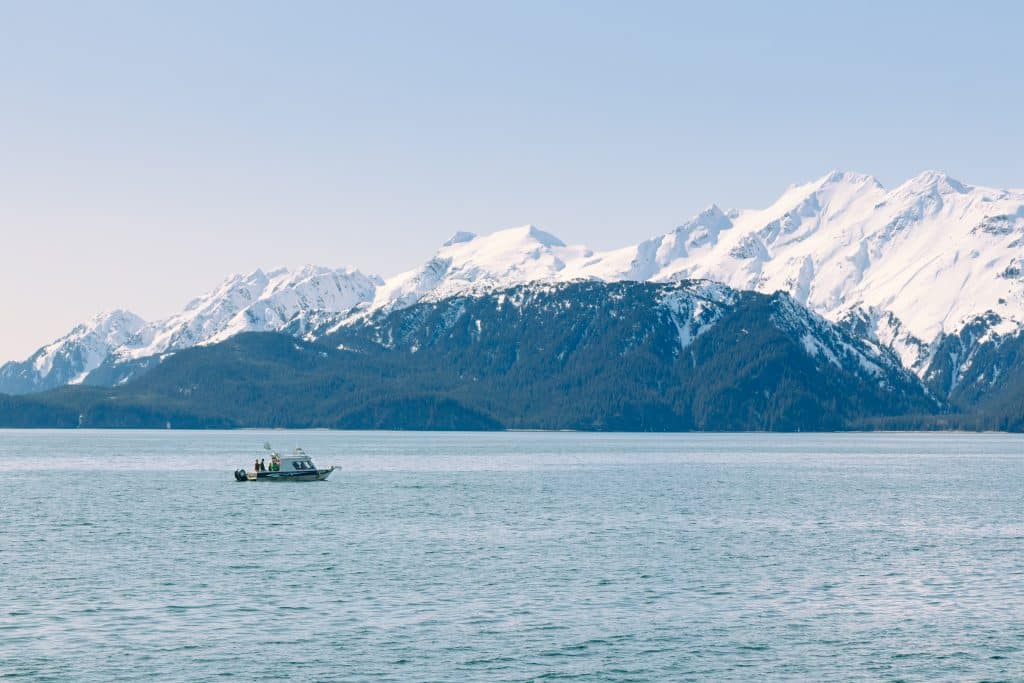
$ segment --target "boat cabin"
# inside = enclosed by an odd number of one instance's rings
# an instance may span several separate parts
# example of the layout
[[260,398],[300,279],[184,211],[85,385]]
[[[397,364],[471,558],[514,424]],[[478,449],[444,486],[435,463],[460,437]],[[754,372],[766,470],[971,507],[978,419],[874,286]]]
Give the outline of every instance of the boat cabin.
[[280,471],[287,472],[310,470],[314,471],[317,469],[309,456],[303,454],[301,455],[285,455],[280,457]]

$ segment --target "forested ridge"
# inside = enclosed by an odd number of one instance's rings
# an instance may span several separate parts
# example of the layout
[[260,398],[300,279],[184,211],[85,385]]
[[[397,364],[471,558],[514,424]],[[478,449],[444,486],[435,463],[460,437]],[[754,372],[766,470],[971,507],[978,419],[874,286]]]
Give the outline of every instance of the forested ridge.
[[1020,428],[1009,412],[1024,409],[1024,394],[1014,392],[1001,406],[977,413],[944,405],[891,357],[797,306],[785,295],[738,292],[712,297],[692,283],[675,284],[578,282],[554,287],[521,287],[482,295],[457,297],[372,316],[310,342],[280,333],[244,333],[221,343],[181,351],[158,363],[145,363],[136,377],[117,387],[75,386],[18,397],[0,396],[0,426],[155,428],[320,427],[344,429],[492,429],[515,428],[646,431],[723,430],[808,430],[942,428]]

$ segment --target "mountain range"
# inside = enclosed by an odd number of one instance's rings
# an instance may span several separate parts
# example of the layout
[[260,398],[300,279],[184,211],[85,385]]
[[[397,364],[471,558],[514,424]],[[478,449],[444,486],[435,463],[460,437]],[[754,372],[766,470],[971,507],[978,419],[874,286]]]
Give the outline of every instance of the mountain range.
[[[890,190],[868,175],[837,172],[789,188],[768,208],[723,210],[713,205],[669,232],[624,248],[602,251],[567,243],[532,225],[480,235],[459,231],[420,266],[385,279],[350,268],[309,267],[236,275],[169,318],[151,323],[123,310],[98,315],[24,360],[0,366],[0,393],[23,394],[74,385],[130,385],[184,350],[221,344],[244,332],[275,332],[334,349],[352,344],[354,331],[390,328],[389,316],[451,302],[510,300],[511,292],[546,291],[544,287],[591,283],[613,296],[615,283],[723,287],[734,295],[785,293],[786,306],[799,308],[817,322],[796,338],[816,356],[834,354],[836,334],[844,335],[843,348],[875,350],[863,358],[884,369],[890,386],[917,384],[924,399],[902,403],[902,409],[928,412],[973,409],[1008,400],[1008,380],[1024,357],[1024,191],[977,187],[929,170]],[[904,374],[894,383],[896,366]],[[765,320],[760,328],[779,326]]]

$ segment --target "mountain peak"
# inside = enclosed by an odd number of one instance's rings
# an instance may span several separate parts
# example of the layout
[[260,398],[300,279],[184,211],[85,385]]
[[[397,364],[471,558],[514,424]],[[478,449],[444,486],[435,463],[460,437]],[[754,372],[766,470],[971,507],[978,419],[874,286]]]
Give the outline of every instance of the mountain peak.
[[245,283],[251,283],[255,281],[263,281],[267,279],[266,273],[260,268],[256,269],[247,273],[239,272],[235,272],[223,279],[215,291],[231,289]]
[[566,268],[567,262],[579,259],[588,251],[580,247],[568,247],[557,237],[533,225],[524,225],[468,238],[469,233],[458,233],[439,250],[433,258],[420,267],[397,275],[385,281],[374,299],[373,309],[390,309],[411,305],[426,296],[437,297],[454,293],[484,289],[533,281],[554,279]]
[[711,228],[724,229],[732,226],[729,214],[713,203],[700,212],[697,216],[691,219],[690,223],[699,223]]
[[442,248],[470,245],[468,248],[472,250],[485,249],[504,249],[513,250],[521,248],[526,244],[540,243],[542,247],[566,247],[565,243],[554,235],[541,229],[534,225],[530,224],[521,226],[499,230],[483,235],[470,232],[459,231],[443,244]]
[[713,242],[717,240],[718,233],[732,226],[729,216],[716,205],[712,203],[684,223],[674,228],[671,234],[682,235],[685,240],[696,231],[701,232],[697,239],[702,244],[690,243],[690,247],[698,246],[709,241]]
[[961,194],[968,192],[968,187],[942,170],[925,170],[904,183],[898,190],[916,193],[934,191],[944,194],[954,193]]
[[531,225],[528,228],[528,233],[531,238],[540,242],[546,246],[559,247],[565,247],[566,245],[563,241],[556,236],[550,233],[540,229],[535,226]]
[[122,320],[129,321],[140,321],[143,319],[134,313],[125,309],[110,309],[94,315],[89,322],[97,323],[101,323],[109,321],[118,321]]
[[488,236],[497,238],[508,237],[538,242],[545,247],[566,247],[565,243],[555,235],[545,231],[534,225],[527,225],[495,232]]
[[458,231],[441,246],[450,246],[471,241],[477,237],[476,233],[465,231]]
[[725,212],[715,203],[711,203],[698,213],[698,218],[713,218],[718,219],[725,218],[726,216]]
[[146,321],[138,315],[123,309],[112,309],[95,315],[77,326],[67,335],[60,340],[56,344],[66,343],[69,339],[78,339],[85,335],[96,335],[100,338],[116,337],[133,334],[146,325]]
[[857,185],[869,184],[879,186],[881,185],[874,176],[856,172],[834,169],[817,180],[814,185],[821,187],[838,184]]

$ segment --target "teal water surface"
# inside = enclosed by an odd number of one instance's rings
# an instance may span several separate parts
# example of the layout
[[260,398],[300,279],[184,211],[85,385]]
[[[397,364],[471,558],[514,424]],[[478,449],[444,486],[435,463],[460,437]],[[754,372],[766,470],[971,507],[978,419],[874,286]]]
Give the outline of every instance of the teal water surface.
[[[36,680],[404,680],[459,681],[559,679],[610,680],[1024,680],[1024,438],[1002,435],[661,435],[506,433],[0,431],[2,542],[0,546],[0,676]],[[341,466],[327,482],[299,484],[236,483],[231,471],[249,466],[267,439],[283,451],[302,445],[320,464]]]

